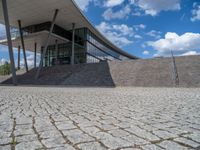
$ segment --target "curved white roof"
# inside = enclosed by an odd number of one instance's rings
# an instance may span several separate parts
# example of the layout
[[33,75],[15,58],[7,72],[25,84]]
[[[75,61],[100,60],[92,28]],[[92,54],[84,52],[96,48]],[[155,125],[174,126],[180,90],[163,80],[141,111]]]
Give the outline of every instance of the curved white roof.
[[[14,27],[18,27],[18,20],[21,20],[22,24],[22,27],[24,27],[45,22],[51,21],[55,10],[59,8],[58,18],[57,16],[56,23],[57,25],[67,30],[71,30],[72,26],[72,22],[76,24],[76,28],[80,28],[85,27],[87,28],[99,38],[106,43],[116,51],[130,58],[138,58],[125,52],[116,46],[112,43],[99,32],[88,20],[83,14],[82,12],[73,0],[7,0],[10,25]],[[4,23],[3,13],[0,13],[0,23]],[[0,5],[0,12],[4,12],[2,10],[1,2]]]

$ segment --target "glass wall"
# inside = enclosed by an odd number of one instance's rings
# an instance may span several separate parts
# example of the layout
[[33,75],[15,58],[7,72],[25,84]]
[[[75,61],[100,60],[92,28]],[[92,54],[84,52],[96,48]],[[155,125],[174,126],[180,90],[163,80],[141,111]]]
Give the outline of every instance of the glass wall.
[[87,29],[86,28],[87,32],[87,38],[86,36],[87,44],[87,52],[91,54],[96,56],[97,57],[101,60],[116,60],[114,59],[120,60],[129,59],[128,57],[124,56],[117,52],[109,46],[95,35]]
[[[75,64],[84,63],[97,63],[103,61],[119,60],[130,59],[125,56],[121,55],[120,53],[116,52],[110,47],[86,28],[82,28],[80,29],[76,29],[75,32]],[[56,52],[56,46],[54,45],[49,46],[46,55],[44,63],[45,66],[49,66],[66,64],[70,64],[71,58],[72,42],[68,42],[68,43],[59,44],[58,46],[58,50]],[[71,41],[72,31],[67,31],[69,37],[68,40]]]
[[[65,44],[60,44],[59,43],[58,48],[57,52],[56,49],[55,45],[49,46],[45,57],[44,65],[47,66],[62,65],[66,64],[70,64],[71,60],[71,55],[72,43],[70,42]],[[85,48],[77,44],[75,44],[75,52],[74,57],[75,64],[86,63],[86,53]]]

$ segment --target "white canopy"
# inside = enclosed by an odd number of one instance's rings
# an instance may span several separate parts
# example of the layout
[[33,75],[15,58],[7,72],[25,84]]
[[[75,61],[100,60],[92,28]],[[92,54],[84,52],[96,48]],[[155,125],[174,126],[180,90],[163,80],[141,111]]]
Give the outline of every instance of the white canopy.
[[[107,39],[90,23],[77,6],[73,0],[7,0],[9,17],[10,25],[14,27],[18,27],[18,20],[21,20],[22,24],[22,27],[30,26],[31,25],[38,24],[46,22],[51,21],[54,13],[56,9],[59,9],[58,18],[57,16],[56,23],[57,25],[67,30],[71,30],[72,26],[72,22],[76,24],[76,28],[80,28],[85,27],[87,28],[111,47],[116,51],[130,58],[137,58],[123,51],[119,48],[117,47],[113,44]],[[1,3],[0,4],[0,23],[4,23],[3,13]]]

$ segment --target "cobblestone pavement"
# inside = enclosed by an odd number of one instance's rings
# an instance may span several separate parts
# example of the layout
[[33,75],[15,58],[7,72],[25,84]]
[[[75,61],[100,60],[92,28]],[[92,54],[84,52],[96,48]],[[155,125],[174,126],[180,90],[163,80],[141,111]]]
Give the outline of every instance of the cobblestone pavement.
[[34,149],[69,150],[102,150],[106,149],[127,150],[159,150],[166,149],[171,150],[200,149],[200,89],[151,88],[86,88],[57,88],[27,87],[0,87],[0,150],[30,150]]

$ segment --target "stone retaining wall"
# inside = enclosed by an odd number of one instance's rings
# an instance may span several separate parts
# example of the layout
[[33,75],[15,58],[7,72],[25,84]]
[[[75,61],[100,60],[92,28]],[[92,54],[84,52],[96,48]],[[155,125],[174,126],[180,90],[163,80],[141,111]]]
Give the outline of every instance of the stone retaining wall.
[[[178,86],[183,87],[200,87],[200,56],[187,56],[185,57],[175,57],[176,62],[177,70],[179,78],[179,85],[175,85],[175,82],[173,78],[173,69],[172,58],[165,58],[143,59],[127,61],[113,61],[108,63],[104,62],[96,64],[83,64],[71,66],[70,65],[62,66],[55,66],[50,68],[46,68],[42,70],[41,76],[39,80],[34,80],[36,70],[32,70],[28,73],[22,75],[18,75],[19,84],[40,85],[51,85],[74,86],[131,86],[154,87],[174,87]],[[11,83],[12,79],[10,79],[2,83]]]

